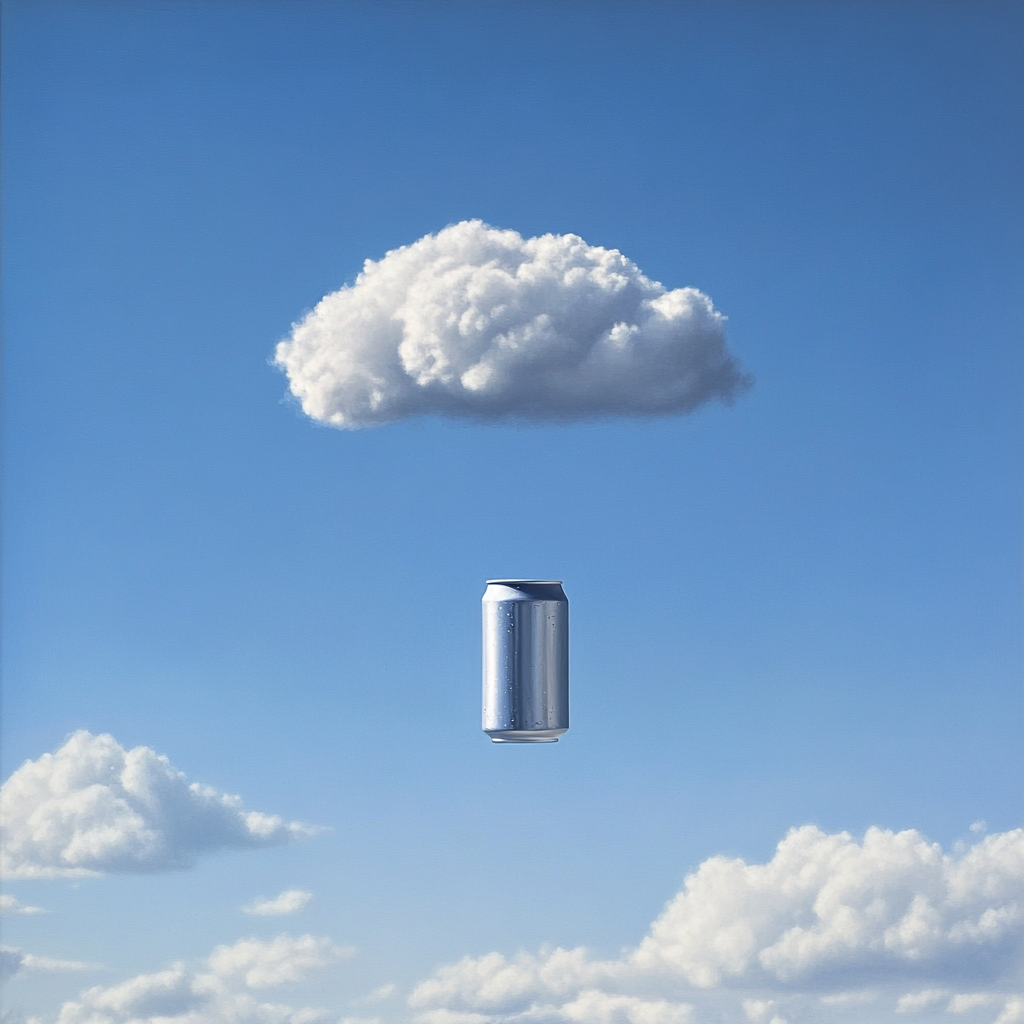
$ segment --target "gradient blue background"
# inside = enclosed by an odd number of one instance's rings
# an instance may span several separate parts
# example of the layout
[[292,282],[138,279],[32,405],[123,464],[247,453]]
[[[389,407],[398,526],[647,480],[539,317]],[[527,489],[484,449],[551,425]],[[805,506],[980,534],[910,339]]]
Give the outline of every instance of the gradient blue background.
[[[309,928],[360,948],[359,957],[309,990],[334,1008],[386,981],[407,985],[462,954],[558,943],[609,952],[636,941],[690,868],[716,852],[765,860],[789,826],[916,828],[949,845],[979,818],[995,831],[1021,824],[1021,588],[1024,8],[1019,4],[84,3],[4,0],[3,22],[5,439],[4,776],[82,727],[163,752],[191,778],[243,796],[248,807],[332,827],[331,833],[284,850],[219,855],[187,873],[11,886],[50,915],[5,921],[5,940],[43,955],[104,962],[104,985],[249,934]],[[757,383],[733,408],[709,408],[688,418],[539,428],[417,421],[349,434],[316,427],[299,415],[267,358],[301,313],[388,250],[469,216],[528,235],[565,231],[622,251],[666,287],[699,286],[728,317],[731,345]],[[563,578],[572,608],[572,731],[556,747],[497,748],[479,732],[479,601],[485,577]],[[240,904],[295,884],[316,894],[301,921],[242,918]],[[57,974],[18,982],[24,1008],[49,1013],[86,981]]]

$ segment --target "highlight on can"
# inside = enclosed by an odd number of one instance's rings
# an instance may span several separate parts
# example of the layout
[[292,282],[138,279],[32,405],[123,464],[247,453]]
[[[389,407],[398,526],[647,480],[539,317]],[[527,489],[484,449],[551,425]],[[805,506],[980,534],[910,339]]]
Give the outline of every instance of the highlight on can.
[[495,743],[554,743],[569,729],[569,686],[568,601],[560,581],[509,579],[488,580],[482,603],[483,637],[483,684],[482,727]]

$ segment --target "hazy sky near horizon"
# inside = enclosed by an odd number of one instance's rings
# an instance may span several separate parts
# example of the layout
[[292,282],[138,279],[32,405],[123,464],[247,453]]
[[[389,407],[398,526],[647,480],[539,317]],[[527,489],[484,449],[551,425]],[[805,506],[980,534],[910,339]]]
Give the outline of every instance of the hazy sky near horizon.
[[[1024,9],[1018,4],[77,2],[3,2],[4,580],[4,1023],[310,1024],[313,1020],[432,1024],[666,1024],[1024,1020],[1024,886],[1021,554],[1024,214]],[[487,577],[561,578],[570,601],[572,727],[556,746],[493,747],[479,729],[479,600]]]

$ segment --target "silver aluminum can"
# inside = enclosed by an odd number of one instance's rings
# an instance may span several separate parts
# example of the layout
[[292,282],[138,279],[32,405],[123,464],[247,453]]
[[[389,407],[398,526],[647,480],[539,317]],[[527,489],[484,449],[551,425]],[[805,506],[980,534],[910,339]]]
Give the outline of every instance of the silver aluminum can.
[[555,742],[569,727],[568,656],[568,601],[559,581],[517,580],[487,580],[487,588],[482,600],[483,624],[483,690],[482,727],[495,743]]

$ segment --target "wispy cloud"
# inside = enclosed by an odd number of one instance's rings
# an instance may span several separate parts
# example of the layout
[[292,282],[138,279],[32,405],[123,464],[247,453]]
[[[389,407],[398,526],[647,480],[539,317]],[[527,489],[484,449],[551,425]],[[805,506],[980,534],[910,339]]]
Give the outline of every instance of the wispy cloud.
[[242,908],[244,913],[257,916],[282,916],[296,912],[304,908],[312,898],[312,892],[296,889],[289,889],[282,892],[276,897],[272,899],[257,898]]
[[293,938],[283,934],[268,942],[247,938],[229,946],[216,947],[203,969],[192,971],[179,962],[160,972],[141,975],[111,987],[92,987],[61,1006],[57,1024],[204,1024],[311,1024],[331,1017],[325,1011],[266,1002],[254,997],[251,991],[301,980],[311,971],[326,968],[351,955],[353,951],[335,946],[329,939],[306,935]]
[[927,1009],[948,998],[951,994],[948,989],[940,988],[930,988],[918,991],[905,993],[897,999],[896,1010],[900,1013],[911,1013]]
[[21,904],[16,898],[8,894],[0,894],[0,915],[36,915],[44,912],[44,909],[40,907]]
[[952,998],[946,1008],[946,1013],[963,1014],[984,1006],[988,1006],[996,1001],[995,995],[989,992],[957,993]]
[[377,988],[366,995],[353,1001],[356,1005],[366,1005],[383,1001],[391,997],[396,992],[396,985],[393,983],[388,983]]
[[78,731],[56,752],[25,763],[13,773],[0,790],[3,812],[0,864],[7,878],[75,877],[113,872],[143,872],[189,867],[199,855],[227,848],[252,848],[280,844],[316,830],[280,817],[243,809],[240,798],[198,783],[191,783],[163,756],[143,745],[127,751],[111,736]]
[[993,1024],[1019,1024],[1024,1021],[1024,995],[1014,995],[1007,999],[999,1015]]
[[644,276],[639,267],[616,250],[591,246],[575,235],[549,235],[525,239],[514,231],[494,229],[478,221],[464,221],[391,252],[378,262],[367,260],[355,283],[323,298],[276,349],[276,357],[304,411],[315,420],[340,428],[366,427],[424,413],[484,419],[514,418],[543,421],[567,421],[616,415],[639,416],[685,413],[713,400],[730,401],[750,384],[725,345],[724,320],[707,296],[692,287],[670,290]]
[[39,972],[89,971],[102,969],[102,965],[79,961],[67,960],[31,954],[17,948],[8,946],[0,946],[0,980],[6,980],[22,973]]

